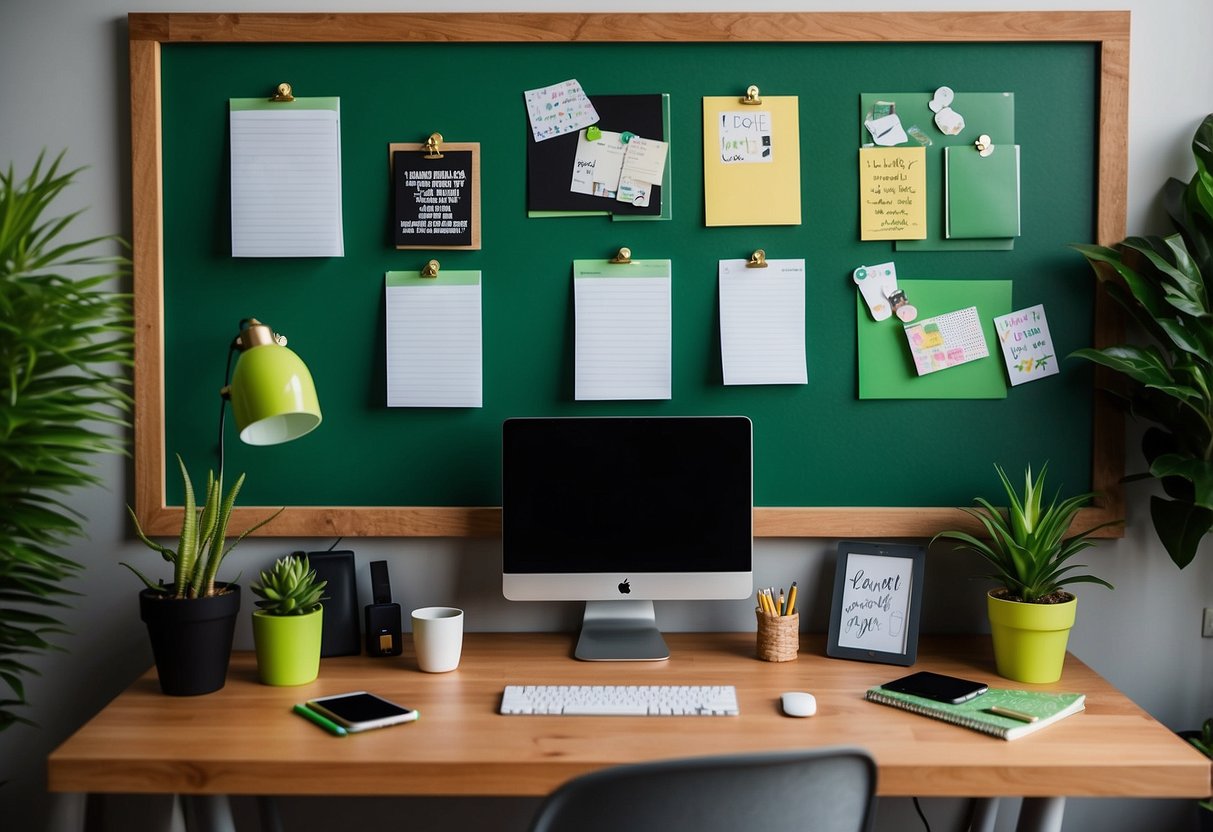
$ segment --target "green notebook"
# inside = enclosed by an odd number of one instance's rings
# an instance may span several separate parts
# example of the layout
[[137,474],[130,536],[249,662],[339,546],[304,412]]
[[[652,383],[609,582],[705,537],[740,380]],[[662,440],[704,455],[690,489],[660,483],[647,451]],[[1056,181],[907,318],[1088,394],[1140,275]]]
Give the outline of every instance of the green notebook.
[[[991,688],[985,693],[956,706],[913,695],[887,690],[881,687],[873,687],[867,691],[866,698],[871,701],[888,705],[1006,739],[1012,740],[1036,731],[1084,709],[1085,695],[1074,693],[1053,693]],[[1002,708],[1037,717],[1036,721],[1029,722],[988,712],[993,707]]]
[[950,147],[945,149],[946,205],[945,236],[950,239],[1016,237],[1020,235],[1020,149],[1018,145],[996,147],[992,155],[983,158],[974,147]]

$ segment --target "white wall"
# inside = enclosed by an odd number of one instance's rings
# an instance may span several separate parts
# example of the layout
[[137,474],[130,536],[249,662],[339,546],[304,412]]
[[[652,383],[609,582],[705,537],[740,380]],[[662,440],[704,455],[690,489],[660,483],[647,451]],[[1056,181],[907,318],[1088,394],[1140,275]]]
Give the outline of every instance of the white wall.
[[[87,207],[78,234],[129,233],[129,152],[125,14],[130,11],[343,10],[335,0],[265,0],[259,4],[229,0],[3,0],[0,4],[0,163],[25,172],[41,148],[69,148],[69,163],[90,166],[59,208]],[[76,634],[61,640],[68,652],[35,660],[43,675],[27,683],[32,716],[41,728],[16,727],[0,735],[0,806],[5,829],[42,829],[50,802],[44,788],[45,755],[151,663],[135,605],[135,580],[116,563],[126,559],[155,568],[151,554],[129,539],[122,512],[131,487],[129,464],[111,458],[98,466],[109,488],[88,489],[71,500],[88,518],[88,536],[66,553],[87,566],[74,588],[83,593],[65,617]],[[1132,487],[1127,536],[1091,554],[1100,571],[1118,587],[1114,593],[1087,590],[1071,645],[1075,653],[1174,729],[1193,726],[1213,712],[1213,641],[1199,638],[1200,608],[1213,604],[1213,545],[1182,574],[1171,565],[1149,526],[1146,487]],[[1158,203],[1159,186],[1167,176],[1189,177],[1193,169],[1188,143],[1196,126],[1213,107],[1213,74],[1208,55],[1213,6],[1208,0],[1128,0],[1118,5],[1133,11],[1130,121],[1129,229],[1135,233],[1166,231]],[[354,540],[360,563],[388,557],[403,607],[439,601],[460,604],[474,629],[573,629],[577,612],[569,605],[508,605],[500,599],[496,544],[455,540]],[[938,550],[930,558],[924,631],[982,629],[981,603],[966,580],[976,566],[962,557]],[[1066,830],[1181,829],[1190,807],[1178,801],[1070,801]],[[1107,6],[1086,0],[886,2],[766,2],[763,10],[960,10],[1101,9]],[[760,541],[756,548],[757,583],[780,582],[788,573],[819,577],[833,540]],[[519,826],[530,807],[526,802],[472,801],[453,808],[446,801],[415,800],[406,809],[414,820],[447,812],[446,828]],[[746,604],[659,604],[661,623],[669,629],[742,629],[753,625]],[[569,0],[427,2],[415,4],[360,0],[358,10],[467,11],[585,11],[588,4]],[[736,9],[728,0],[630,0],[605,7],[613,11],[703,11]],[[247,541],[233,557],[233,568],[248,574],[280,553],[314,541]],[[146,800],[116,801],[124,829],[159,828]],[[300,829],[321,828],[314,819],[332,810],[333,800],[287,808]],[[881,829],[909,828],[904,802],[885,801]],[[361,812],[399,818],[401,801],[364,801]],[[958,806],[933,800],[927,807],[934,821],[957,814]],[[825,599],[829,593],[809,581],[807,597]],[[251,645],[246,621],[236,646]],[[1140,461],[1131,435],[1130,465]]]

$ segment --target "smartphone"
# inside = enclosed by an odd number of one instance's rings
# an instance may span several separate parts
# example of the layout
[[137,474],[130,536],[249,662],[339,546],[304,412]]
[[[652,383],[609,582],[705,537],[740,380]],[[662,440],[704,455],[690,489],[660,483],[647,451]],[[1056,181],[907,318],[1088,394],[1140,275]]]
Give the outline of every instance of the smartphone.
[[986,684],[931,672],[921,671],[881,685],[884,689],[923,697],[951,704],[958,704],[972,699],[986,692],[989,688]]
[[414,709],[410,709],[365,691],[358,691],[349,693],[316,698],[307,702],[307,707],[331,719],[351,733],[417,720],[420,713]]

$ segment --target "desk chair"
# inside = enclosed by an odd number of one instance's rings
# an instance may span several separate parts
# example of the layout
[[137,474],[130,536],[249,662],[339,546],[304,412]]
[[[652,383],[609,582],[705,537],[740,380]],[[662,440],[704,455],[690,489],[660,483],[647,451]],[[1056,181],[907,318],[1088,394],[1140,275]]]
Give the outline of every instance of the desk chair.
[[796,830],[800,832],[868,832],[874,815],[877,770],[873,758],[860,748],[830,748],[688,758],[613,767],[578,777],[561,786],[544,800],[532,821],[531,832],[680,832],[737,832],[741,830]]

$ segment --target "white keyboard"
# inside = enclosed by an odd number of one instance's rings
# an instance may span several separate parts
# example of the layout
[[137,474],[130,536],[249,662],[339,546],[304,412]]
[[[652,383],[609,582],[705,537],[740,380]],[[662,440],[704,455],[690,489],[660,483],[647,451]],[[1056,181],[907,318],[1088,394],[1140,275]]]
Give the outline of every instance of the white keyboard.
[[638,716],[686,715],[697,716],[737,716],[739,712],[734,686],[645,686],[509,685],[504,688],[500,714],[603,715]]

